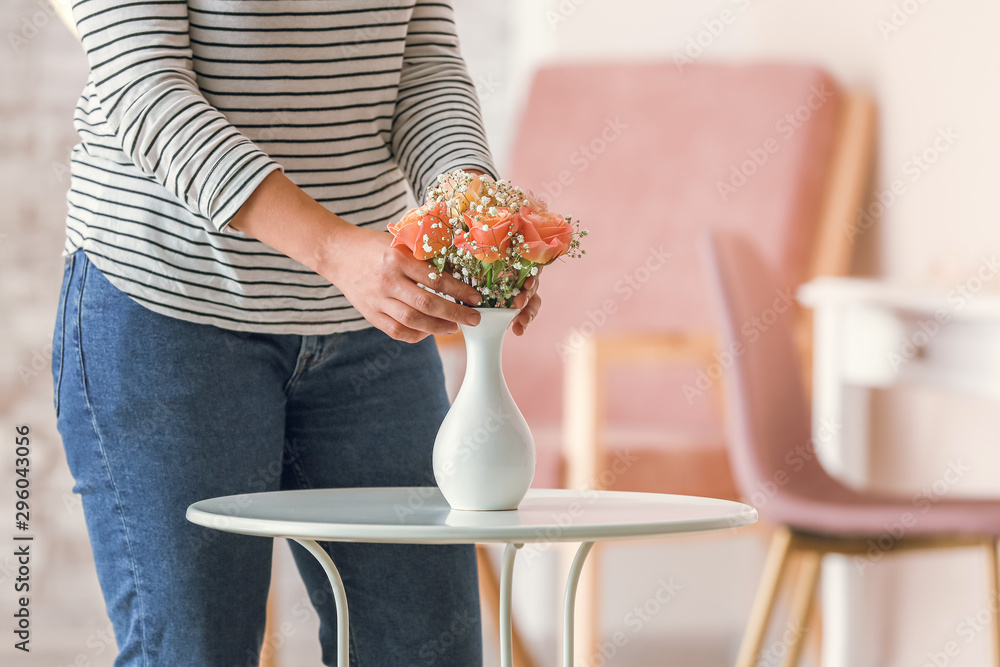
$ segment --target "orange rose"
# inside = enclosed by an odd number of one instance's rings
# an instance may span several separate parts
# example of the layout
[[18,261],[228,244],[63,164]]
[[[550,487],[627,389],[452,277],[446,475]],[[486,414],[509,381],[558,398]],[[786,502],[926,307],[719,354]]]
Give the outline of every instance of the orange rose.
[[485,188],[483,182],[478,174],[473,174],[471,180],[467,185],[467,189],[463,192],[451,192],[451,196],[457,199],[457,207],[450,212],[456,217],[466,212],[469,208],[478,204]]
[[569,249],[572,236],[572,227],[562,215],[550,212],[533,212],[527,207],[522,207],[520,211],[520,217],[523,221],[520,233],[524,236],[524,240],[518,244],[518,249],[523,259],[542,265],[549,264]]
[[526,206],[530,211],[538,213],[543,213],[548,211],[547,205],[545,201],[531,191],[525,191],[525,199],[527,202]]
[[519,233],[520,223],[520,218],[505,207],[498,207],[496,215],[478,214],[474,217],[467,212],[462,216],[469,229],[469,232],[460,232],[455,237],[455,246],[469,252],[478,259],[485,262],[493,262],[505,255],[515,236]]
[[424,260],[432,258],[442,249],[452,245],[452,234],[446,205],[441,202],[433,202],[407,212],[399,221],[388,226],[388,231],[393,234],[392,247],[404,246],[411,251],[416,259]]

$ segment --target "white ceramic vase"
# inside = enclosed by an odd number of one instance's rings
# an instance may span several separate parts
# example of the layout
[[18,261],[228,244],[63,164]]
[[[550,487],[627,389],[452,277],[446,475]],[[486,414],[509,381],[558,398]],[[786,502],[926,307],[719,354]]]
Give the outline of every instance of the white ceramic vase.
[[437,434],[433,451],[433,467],[436,483],[453,510],[515,510],[530,486],[534,474],[536,459],[534,442],[527,424],[508,390],[501,368],[501,351],[505,333],[519,311],[513,308],[475,308],[482,316],[477,326],[460,325],[466,342],[467,358],[466,372],[459,391]]

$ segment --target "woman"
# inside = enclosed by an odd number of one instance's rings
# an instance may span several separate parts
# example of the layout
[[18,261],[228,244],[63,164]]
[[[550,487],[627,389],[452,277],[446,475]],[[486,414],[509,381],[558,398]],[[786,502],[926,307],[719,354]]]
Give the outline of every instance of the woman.
[[[495,176],[473,87],[461,57],[450,4],[420,0],[354,0],[188,1],[76,0],[73,14],[91,71],[74,117],[81,139],[73,154],[64,279],[52,350],[55,406],[76,493],[81,494],[98,575],[119,648],[115,665],[256,665],[263,638],[271,555],[270,540],[205,530],[184,520],[186,506],[203,498],[264,490],[433,484],[431,446],[448,404],[433,334],[457,331],[457,322],[477,323],[478,292],[447,275],[431,281],[426,264],[391,248],[386,228],[437,175],[459,167]],[[473,547],[324,543],[344,578],[351,607],[351,659],[357,665],[476,665],[482,661]],[[290,546],[319,618],[324,664],[335,663],[335,607],[324,572],[294,541]],[[534,279],[514,304],[522,310],[512,328],[518,336],[540,307]],[[377,375],[369,369],[380,356],[392,361]],[[453,301],[427,291],[418,282],[452,297]],[[466,632],[452,631],[457,613]],[[440,638],[455,637],[445,651]]]

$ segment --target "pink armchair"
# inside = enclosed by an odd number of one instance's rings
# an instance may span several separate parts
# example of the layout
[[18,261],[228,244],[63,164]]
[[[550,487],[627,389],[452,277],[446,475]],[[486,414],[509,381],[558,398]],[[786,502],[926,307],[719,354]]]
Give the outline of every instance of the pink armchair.
[[[590,233],[587,258],[542,271],[543,308],[525,338],[509,338],[504,357],[509,387],[543,446],[566,447],[569,485],[592,483],[602,470],[576,454],[578,435],[571,431],[589,416],[579,413],[563,434],[563,374],[566,361],[595,342],[614,341],[620,364],[600,381],[604,397],[602,445],[606,449],[626,445],[651,457],[668,441],[670,450],[713,444],[722,452],[721,420],[711,390],[699,373],[717,352],[694,239],[704,229],[740,229],[750,234],[788,290],[817,273],[845,273],[851,252],[848,233],[867,181],[873,131],[872,108],[869,101],[843,92],[829,76],[816,68],[791,65],[690,65],[682,71],[665,63],[559,65],[539,70],[532,87],[516,141],[510,178],[539,192],[554,209],[579,216]],[[633,466],[617,480],[616,487],[642,486],[643,466]],[[677,490],[687,478],[661,468],[659,490]],[[650,368],[647,362],[688,360],[688,368]],[[566,405],[568,413],[592,401],[584,400]],[[679,423],[687,433],[678,438]]]
[[[509,337],[503,354],[507,381],[536,438],[546,474],[539,485],[550,486],[557,471],[564,485],[736,497],[722,430],[722,371],[727,359],[717,344],[695,238],[706,229],[740,230],[747,234],[779,277],[778,307],[795,311],[798,351],[808,360],[809,319],[794,306],[790,290],[815,275],[846,273],[850,259],[850,236],[868,184],[875,127],[874,106],[866,96],[842,90],[824,71],[808,66],[773,64],[732,65],[696,64],[680,70],[671,62],[554,65],[537,72],[520,125],[509,177],[544,196],[554,210],[578,216],[592,234],[585,240],[588,256],[542,271],[542,310],[524,337]],[[589,655],[599,638],[596,609],[600,558],[596,549],[585,572],[579,599],[578,655]]]

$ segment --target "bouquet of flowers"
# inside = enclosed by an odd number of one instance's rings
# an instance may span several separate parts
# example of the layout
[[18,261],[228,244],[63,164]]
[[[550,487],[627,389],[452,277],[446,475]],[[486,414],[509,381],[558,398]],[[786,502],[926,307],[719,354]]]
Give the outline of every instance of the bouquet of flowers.
[[587,252],[580,248],[580,238],[587,235],[572,218],[548,211],[544,202],[506,180],[494,180],[488,176],[456,170],[438,177],[437,183],[429,187],[424,205],[406,212],[399,221],[389,225],[388,230],[394,237],[392,246],[407,248],[416,259],[429,260],[430,277],[435,278],[446,272],[478,289],[483,296],[480,307],[510,307],[528,276],[538,275],[539,267],[552,263],[560,256],[579,257]]

